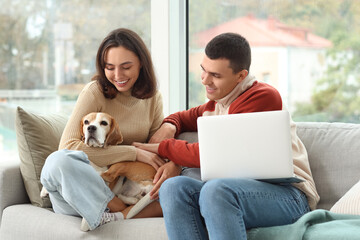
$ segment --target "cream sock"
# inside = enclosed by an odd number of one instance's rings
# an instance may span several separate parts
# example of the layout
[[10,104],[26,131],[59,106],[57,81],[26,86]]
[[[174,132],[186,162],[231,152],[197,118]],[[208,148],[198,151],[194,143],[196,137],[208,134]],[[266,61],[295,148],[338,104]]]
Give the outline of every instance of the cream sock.
[[116,221],[117,220],[121,220],[124,219],[124,214],[123,216],[122,212],[117,212],[113,213],[115,216]]

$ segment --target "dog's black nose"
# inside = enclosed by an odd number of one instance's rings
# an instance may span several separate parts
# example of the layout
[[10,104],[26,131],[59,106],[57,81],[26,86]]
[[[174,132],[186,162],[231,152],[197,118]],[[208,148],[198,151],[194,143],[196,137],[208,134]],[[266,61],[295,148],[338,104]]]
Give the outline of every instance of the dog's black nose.
[[96,131],[97,127],[93,125],[90,125],[90,127],[89,125],[87,129],[89,133],[92,133]]

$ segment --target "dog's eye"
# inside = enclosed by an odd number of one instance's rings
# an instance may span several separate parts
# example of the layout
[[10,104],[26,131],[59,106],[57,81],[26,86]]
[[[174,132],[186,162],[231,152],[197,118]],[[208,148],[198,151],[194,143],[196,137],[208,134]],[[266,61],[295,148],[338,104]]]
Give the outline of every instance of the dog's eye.
[[89,123],[88,119],[87,121],[86,119],[84,122],[85,125],[88,125]]
[[105,121],[101,121],[100,125],[107,126],[109,124]]

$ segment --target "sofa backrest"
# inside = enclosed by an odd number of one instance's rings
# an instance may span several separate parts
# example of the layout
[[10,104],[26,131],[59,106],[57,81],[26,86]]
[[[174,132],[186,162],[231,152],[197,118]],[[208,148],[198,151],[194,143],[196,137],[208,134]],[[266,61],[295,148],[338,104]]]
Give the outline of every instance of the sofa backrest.
[[[307,149],[310,165],[317,190],[320,196],[320,201],[317,208],[325,209],[329,210],[352,186],[360,180],[360,124],[340,123],[306,123],[300,122],[295,124],[297,125],[297,133]],[[181,133],[178,138],[192,142],[197,142],[197,133]],[[194,175],[194,171],[186,171],[189,172],[190,176]]]
[[316,208],[329,209],[356,183],[360,180],[360,124],[338,123],[297,123],[297,133],[307,149],[310,165],[317,190],[320,196],[320,202]]

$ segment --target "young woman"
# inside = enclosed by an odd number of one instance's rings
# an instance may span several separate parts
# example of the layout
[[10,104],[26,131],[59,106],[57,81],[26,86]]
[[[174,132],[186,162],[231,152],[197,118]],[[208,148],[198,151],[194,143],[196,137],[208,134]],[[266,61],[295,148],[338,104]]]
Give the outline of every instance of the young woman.
[[[41,174],[41,182],[48,191],[54,212],[64,214],[84,217],[80,228],[84,231],[92,230],[105,223],[124,218],[122,212],[127,206],[114,195],[99,175],[89,163],[90,161],[100,167],[123,161],[140,161],[149,164],[157,169],[164,164],[163,160],[155,154],[130,146],[134,142],[156,142],[151,137],[159,127],[163,119],[162,99],[157,87],[152,61],[148,50],[139,36],[131,30],[121,28],[113,31],[102,41],[98,50],[96,60],[97,73],[91,82],[86,85],[80,94],[74,109],[65,128],[60,141],[59,150],[53,153],[47,158]],[[124,140],[122,145],[110,146],[103,148],[90,148],[81,141],[80,122],[83,116],[91,112],[104,112],[112,115],[119,124]],[[137,217],[156,216],[162,216],[161,208],[157,200],[146,207]]]

